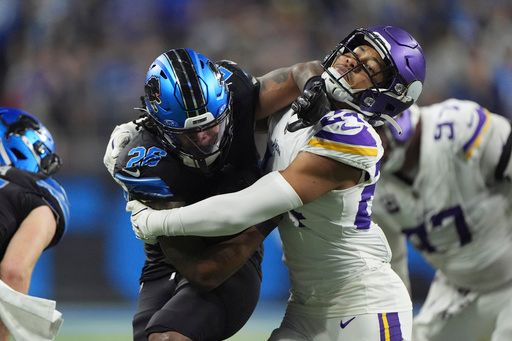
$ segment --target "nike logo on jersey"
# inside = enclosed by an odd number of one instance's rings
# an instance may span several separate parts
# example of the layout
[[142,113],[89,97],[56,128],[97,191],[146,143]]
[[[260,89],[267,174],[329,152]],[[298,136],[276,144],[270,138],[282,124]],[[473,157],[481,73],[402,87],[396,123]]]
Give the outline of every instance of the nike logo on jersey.
[[340,327],[343,329],[351,322],[357,317],[355,315],[354,317],[348,320],[347,322],[343,323],[342,319],[340,322]]
[[345,122],[340,125],[341,130],[346,131],[360,128],[362,126],[351,126],[347,125],[347,123]]
[[130,171],[124,168],[123,167],[123,172],[128,173],[126,174],[130,175],[134,177],[139,177],[140,175],[140,170],[138,169],[135,170],[137,171]]

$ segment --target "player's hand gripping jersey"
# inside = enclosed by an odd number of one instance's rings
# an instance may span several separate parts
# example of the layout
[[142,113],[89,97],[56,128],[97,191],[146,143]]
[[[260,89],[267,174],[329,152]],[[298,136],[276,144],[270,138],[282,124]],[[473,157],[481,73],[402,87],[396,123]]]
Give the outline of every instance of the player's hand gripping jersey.
[[[510,197],[510,182],[497,181],[495,177],[495,167],[503,148],[492,148],[492,140],[498,137],[500,129],[504,128],[510,131],[509,122],[502,117],[492,114],[474,102],[457,100],[449,100],[421,109],[421,126],[422,132],[418,174],[411,185],[392,175],[385,175],[379,183],[374,213],[380,222],[388,228],[403,231],[432,265],[443,272],[451,283],[458,287],[477,290],[488,290],[499,286],[512,279],[512,268],[509,263],[512,258],[512,238]],[[497,154],[492,164],[485,159]]]
[[50,177],[44,177],[37,174],[7,166],[2,166],[0,169],[0,231],[1,235],[0,242],[0,258],[2,258],[11,239],[23,221],[32,210],[40,206],[49,206],[55,215],[57,226],[55,234],[48,248],[57,244],[64,234],[65,228],[69,220],[69,202],[65,191],[56,180]]
[[[115,166],[115,179],[123,183],[129,193],[130,199],[136,199],[148,202],[174,202],[180,205],[187,205],[217,194],[240,190],[250,185],[261,176],[258,166],[258,157],[254,139],[254,107],[258,98],[258,88],[255,81],[232,62],[220,62],[219,69],[223,73],[233,97],[233,138],[230,149],[225,158],[221,157],[215,161],[216,165],[215,171],[207,176],[196,169],[185,166],[179,158],[170,150],[165,149],[156,136],[142,127],[138,134],[121,152]],[[162,277],[176,270],[172,266],[164,263],[164,256],[158,244],[153,245],[145,244],[147,257],[141,280]],[[261,259],[261,253],[256,253],[251,259],[259,269]],[[202,238],[203,242],[207,244],[215,243],[226,238]]]
[[[280,224],[279,229],[283,244],[285,262],[290,269],[292,285],[291,308],[301,313],[323,316],[342,316],[385,311],[406,311],[411,309],[411,303],[402,282],[389,266],[391,252],[381,229],[371,221],[371,207],[376,184],[379,177],[379,161],[383,153],[381,141],[373,127],[354,112],[339,110],[328,114],[315,126],[293,132],[287,131],[286,127],[293,119],[290,112],[281,117],[273,117],[270,128],[271,134],[268,144],[266,166],[267,170],[282,170],[292,162],[299,152],[314,153],[349,165],[362,170],[362,177],[358,185],[345,190],[334,190],[311,202],[288,213]],[[403,299],[396,299],[396,292],[404,291]]]

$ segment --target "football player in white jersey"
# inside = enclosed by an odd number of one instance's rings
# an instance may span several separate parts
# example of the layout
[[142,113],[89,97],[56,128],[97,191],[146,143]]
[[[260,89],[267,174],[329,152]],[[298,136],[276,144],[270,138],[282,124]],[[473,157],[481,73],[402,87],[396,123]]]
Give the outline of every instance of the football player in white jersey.
[[510,316],[512,309],[512,261],[511,186],[512,166],[510,162],[512,139],[510,122],[503,117],[493,114],[478,104],[470,101],[450,99],[443,102],[420,108],[413,106],[397,119],[404,132],[400,135],[391,127],[378,127],[386,152],[383,162],[381,179],[374,200],[374,217],[390,239],[390,244],[402,247],[402,251],[392,252],[396,257],[396,271],[407,277],[403,242],[392,241],[407,236],[437,271],[426,301],[414,322],[413,339],[417,341],[430,340],[512,340],[512,327]]
[[[251,186],[238,192],[212,197],[192,205],[172,210],[153,210],[136,201],[129,202],[134,230],[139,238],[153,239],[158,236],[196,235],[203,236],[228,235],[238,233],[252,224],[288,211],[279,229],[283,245],[285,261],[290,271],[292,287],[286,314],[280,327],[272,333],[269,340],[411,340],[412,308],[406,287],[390,266],[391,253],[384,235],[379,227],[371,221],[372,199],[380,172],[380,161],[383,151],[380,139],[373,126],[389,120],[415,102],[420,94],[425,74],[425,62],[420,45],[404,30],[389,25],[366,29],[357,29],[340,42],[322,64],[325,70],[322,75],[332,108],[339,109],[327,113],[317,124],[298,130],[291,128],[297,118],[289,111],[271,120],[266,163],[269,173]],[[314,106],[310,91],[298,100],[298,106]]]

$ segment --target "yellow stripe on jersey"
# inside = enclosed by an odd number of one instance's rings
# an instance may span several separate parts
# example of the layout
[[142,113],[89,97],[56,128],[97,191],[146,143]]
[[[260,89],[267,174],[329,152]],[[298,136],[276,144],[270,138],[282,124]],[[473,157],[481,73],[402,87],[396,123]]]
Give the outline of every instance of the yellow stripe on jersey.
[[384,330],[385,341],[390,341],[390,337],[389,324],[387,318],[386,313],[381,313],[382,319]]
[[465,159],[468,160],[472,155],[475,149],[481,144],[482,140],[483,137],[488,130],[490,126],[490,112],[486,109],[484,109],[485,118],[485,122],[484,125],[479,133],[477,138],[474,141],[468,149],[465,154]]
[[345,144],[336,142],[329,141],[313,137],[309,140],[308,145],[315,147],[318,147],[331,150],[352,154],[367,156],[378,156],[378,149],[375,147],[366,147],[350,145]]

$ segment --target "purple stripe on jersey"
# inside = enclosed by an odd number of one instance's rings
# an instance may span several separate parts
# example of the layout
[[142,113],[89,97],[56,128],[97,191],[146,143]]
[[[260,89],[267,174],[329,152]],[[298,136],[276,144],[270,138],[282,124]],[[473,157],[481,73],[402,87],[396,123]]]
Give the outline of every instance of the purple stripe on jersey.
[[483,108],[479,107],[477,110],[478,116],[478,120],[477,127],[471,138],[469,140],[463,147],[464,152],[467,152],[468,150],[473,144],[478,137],[486,121],[486,116]]
[[[354,135],[348,135],[335,133],[321,130],[315,134],[316,137],[327,140],[351,145],[364,146],[373,147],[377,147],[377,143],[375,139],[368,130],[367,127],[363,127],[363,129],[358,133]],[[355,127],[348,126],[344,126],[345,122],[340,125],[341,130],[359,129],[359,126]]]
[[398,313],[387,313],[386,315],[389,328],[390,341],[399,341],[403,340],[401,331],[401,327],[399,319]]
[[365,187],[362,192],[356,217],[355,222],[357,229],[369,229],[371,224],[371,217],[368,211],[368,201],[373,197],[375,190],[375,184],[372,184]]
[[383,314],[379,313],[378,314],[379,329],[380,333],[380,341],[386,341],[385,335],[385,331],[384,324],[382,319],[382,315]]

